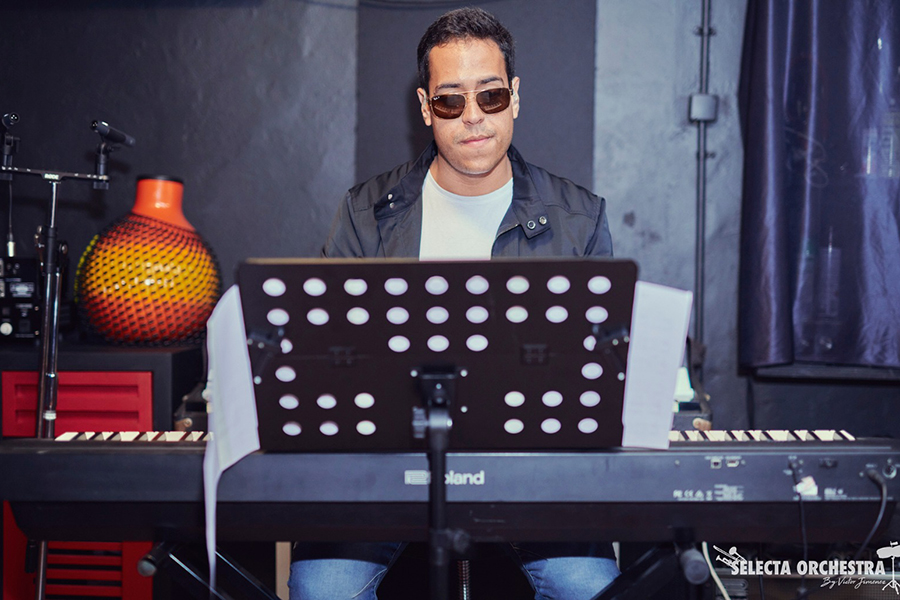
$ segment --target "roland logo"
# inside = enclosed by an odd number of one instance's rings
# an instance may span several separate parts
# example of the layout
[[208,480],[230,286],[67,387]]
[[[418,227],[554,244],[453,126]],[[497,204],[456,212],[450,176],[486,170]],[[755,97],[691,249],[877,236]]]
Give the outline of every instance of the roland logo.
[[452,470],[445,474],[445,485],[484,485],[485,481],[485,473],[483,469],[477,473],[458,473]]
[[[464,473],[451,470],[445,474],[445,485],[485,485],[485,470],[474,473],[470,472]],[[404,473],[404,483],[407,485],[430,485],[430,472],[426,470],[406,470]]]

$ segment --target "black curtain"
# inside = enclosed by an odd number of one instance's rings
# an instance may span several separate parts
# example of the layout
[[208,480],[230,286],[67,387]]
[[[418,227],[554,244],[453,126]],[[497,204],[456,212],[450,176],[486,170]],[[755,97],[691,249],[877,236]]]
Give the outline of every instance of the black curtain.
[[894,0],[749,0],[739,96],[745,152],[742,221],[740,292],[740,362],[749,367],[802,363],[896,367],[900,365],[900,224],[898,213],[900,181],[900,3]]

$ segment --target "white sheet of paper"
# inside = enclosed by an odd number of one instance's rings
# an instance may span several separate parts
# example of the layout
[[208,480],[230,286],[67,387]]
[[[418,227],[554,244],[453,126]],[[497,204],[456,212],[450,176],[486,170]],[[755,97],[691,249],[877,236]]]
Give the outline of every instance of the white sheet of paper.
[[208,380],[207,388],[210,393],[209,429],[213,438],[207,443],[203,466],[207,553],[210,567],[210,584],[215,586],[216,508],[217,486],[222,473],[245,456],[260,448],[256,405],[239,291],[237,286],[233,286],[222,295],[207,323]]
[[678,370],[682,365],[689,322],[691,315],[692,293],[652,283],[639,281],[636,285],[627,368],[627,374],[624,397],[623,431],[623,446],[662,449],[668,448],[669,442],[668,436],[673,420],[673,405]]

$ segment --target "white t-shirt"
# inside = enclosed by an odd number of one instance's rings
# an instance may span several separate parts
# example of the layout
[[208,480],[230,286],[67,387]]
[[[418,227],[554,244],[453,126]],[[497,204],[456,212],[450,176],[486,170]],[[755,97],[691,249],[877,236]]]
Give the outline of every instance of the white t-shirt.
[[500,224],[511,203],[513,190],[513,179],[497,190],[481,196],[461,196],[443,189],[436,183],[429,170],[423,185],[423,213],[419,259],[425,260],[470,259],[490,259],[492,247]]

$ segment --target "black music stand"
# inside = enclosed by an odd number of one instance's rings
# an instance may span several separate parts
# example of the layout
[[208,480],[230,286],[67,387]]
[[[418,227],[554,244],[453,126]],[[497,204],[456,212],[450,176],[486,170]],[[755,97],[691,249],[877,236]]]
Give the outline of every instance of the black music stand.
[[[240,264],[237,275],[254,379],[261,449],[287,452],[428,451],[431,473],[444,473],[447,450],[490,451],[595,449],[620,446],[627,355],[637,269],[633,261],[604,259],[502,260],[459,262],[427,262],[387,259],[256,259]],[[434,599],[445,598],[449,549],[465,546],[466,534],[446,528],[446,483],[443,477],[429,478],[431,585]]]

